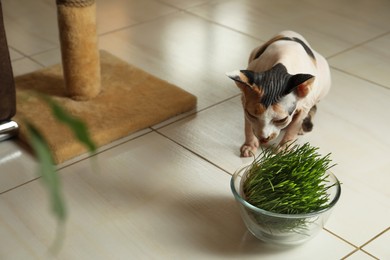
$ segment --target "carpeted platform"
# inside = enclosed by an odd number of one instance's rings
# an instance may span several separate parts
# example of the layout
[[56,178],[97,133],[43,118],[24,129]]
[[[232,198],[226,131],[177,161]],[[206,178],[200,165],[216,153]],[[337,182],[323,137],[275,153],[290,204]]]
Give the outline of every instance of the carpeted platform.
[[102,92],[94,99],[87,101],[75,101],[66,97],[65,86],[63,81],[61,65],[57,65],[15,78],[17,97],[17,113],[15,119],[20,126],[19,138],[27,143],[26,130],[23,122],[23,118],[27,119],[40,129],[48,141],[56,163],[61,163],[86,152],[85,148],[76,141],[69,130],[53,118],[47,106],[34,92],[38,92],[49,95],[58,102],[73,115],[80,118],[87,124],[92,138],[99,147],[137,131],[156,124],[176,115],[192,110],[196,107],[196,97],[189,93],[167,82],[153,76],[119,59],[105,51],[101,51],[100,55]]

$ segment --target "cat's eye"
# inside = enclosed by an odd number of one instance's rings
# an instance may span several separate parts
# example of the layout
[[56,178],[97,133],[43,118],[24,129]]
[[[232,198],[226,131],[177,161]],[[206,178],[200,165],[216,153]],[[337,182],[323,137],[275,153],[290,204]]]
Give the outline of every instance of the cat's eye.
[[245,109],[245,112],[247,116],[251,119],[256,120],[257,118],[257,117],[248,112],[249,111]]
[[286,116],[286,117],[281,119],[275,120],[272,121],[276,124],[282,124],[286,123],[286,122],[288,118],[288,116]]

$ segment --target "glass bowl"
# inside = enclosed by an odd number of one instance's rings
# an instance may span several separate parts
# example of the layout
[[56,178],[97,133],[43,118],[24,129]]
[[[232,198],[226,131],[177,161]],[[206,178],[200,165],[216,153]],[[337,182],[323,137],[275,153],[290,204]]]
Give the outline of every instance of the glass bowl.
[[244,199],[244,195],[242,191],[242,186],[245,179],[246,173],[250,166],[247,166],[234,173],[231,180],[231,189],[239,207],[242,219],[250,232],[259,239],[265,242],[282,245],[297,245],[307,241],[320,232],[324,226],[333,208],[339,199],[341,192],[340,184],[337,178],[330,172],[328,177],[329,185],[336,184],[328,190],[329,194],[329,207],[319,211],[306,214],[281,214],[270,212],[254,206],[249,203]]

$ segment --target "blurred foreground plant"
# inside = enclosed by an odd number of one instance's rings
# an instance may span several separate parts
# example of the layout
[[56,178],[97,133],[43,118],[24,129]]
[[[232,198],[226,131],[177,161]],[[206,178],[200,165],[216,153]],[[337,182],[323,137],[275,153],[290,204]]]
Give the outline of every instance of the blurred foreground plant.
[[[67,211],[60,180],[48,143],[41,133],[33,124],[26,120],[25,121],[29,137],[30,144],[39,162],[39,175],[41,176],[44,186],[48,190],[51,210],[58,223],[59,226],[65,222],[67,215]],[[56,102],[52,99],[46,96],[43,96],[39,95],[47,104],[50,108],[53,116],[60,122],[68,126],[78,141],[86,147],[91,154],[96,151],[96,146],[89,135],[87,127],[82,121],[70,114]],[[58,232],[57,234],[57,238],[54,244],[54,251],[58,250],[59,247],[58,242],[61,236]]]

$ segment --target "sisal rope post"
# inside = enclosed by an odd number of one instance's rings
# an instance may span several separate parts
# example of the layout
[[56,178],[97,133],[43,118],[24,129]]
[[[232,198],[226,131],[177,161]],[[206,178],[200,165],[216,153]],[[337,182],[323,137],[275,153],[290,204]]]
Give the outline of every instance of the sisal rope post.
[[75,100],[85,101],[94,98],[100,93],[101,89],[100,60],[99,56],[98,43],[96,28],[96,5],[95,0],[56,0],[57,5],[58,21],[62,61],[63,71],[66,90],[69,97]]

